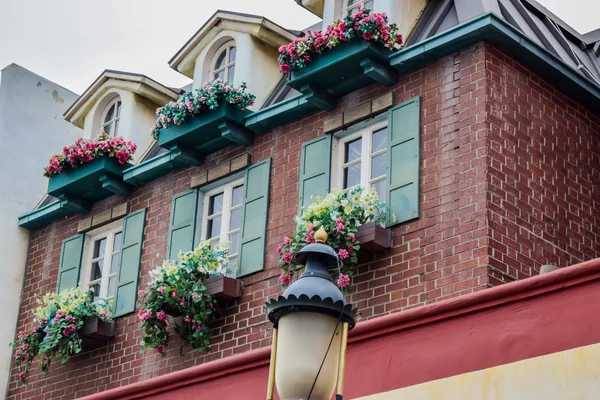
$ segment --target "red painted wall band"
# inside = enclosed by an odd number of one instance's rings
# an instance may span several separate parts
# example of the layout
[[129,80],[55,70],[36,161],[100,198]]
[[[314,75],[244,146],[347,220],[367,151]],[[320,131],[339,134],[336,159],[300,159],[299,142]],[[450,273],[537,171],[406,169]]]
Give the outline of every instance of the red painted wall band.
[[[596,317],[600,312],[600,258],[543,275],[359,323],[350,334],[346,373],[346,393],[351,398],[381,392],[555,352],[600,342],[600,322]],[[86,397],[87,400],[130,399],[215,399],[220,398],[263,399],[266,387],[270,348],[258,350],[201,365],[145,381]]]

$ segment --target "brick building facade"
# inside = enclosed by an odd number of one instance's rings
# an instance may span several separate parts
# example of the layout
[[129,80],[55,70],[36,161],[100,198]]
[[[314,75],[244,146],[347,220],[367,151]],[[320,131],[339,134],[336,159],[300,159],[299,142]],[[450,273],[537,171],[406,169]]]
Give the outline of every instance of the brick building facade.
[[262,307],[267,300],[281,293],[277,248],[283,236],[293,233],[299,198],[301,145],[325,134],[324,120],[392,92],[394,105],[420,97],[420,210],[417,218],[392,227],[392,248],[378,254],[362,254],[353,279],[355,290],[347,299],[357,307],[363,321],[537,275],[542,265],[553,264],[563,267],[600,257],[600,246],[596,229],[600,222],[600,117],[593,107],[563,93],[555,85],[491,41],[480,40],[406,73],[399,73],[395,85],[373,84],[341,97],[334,111],[316,111],[257,135],[250,146],[232,145],[206,156],[203,166],[186,166],[135,188],[129,197],[116,196],[94,203],[90,213],[71,215],[32,232],[18,328],[30,330],[36,296],[56,289],[62,242],[77,233],[80,221],[127,202],[131,213],[146,208],[139,286],[147,285],[149,271],[162,263],[167,251],[172,197],[189,190],[193,177],[248,151],[252,163],[272,159],[264,270],[242,278],[242,296],[223,305],[223,317],[214,325],[213,350],[206,355],[189,350],[182,356],[174,336],[164,359],[152,352],[140,353],[139,321],[134,313],[116,319],[116,337],[108,343],[88,349],[64,365],[54,365],[47,377],[34,370],[27,386],[19,386],[15,367],[10,382],[8,399],[73,399],[128,385],[220,359],[264,348],[271,345],[272,328]]

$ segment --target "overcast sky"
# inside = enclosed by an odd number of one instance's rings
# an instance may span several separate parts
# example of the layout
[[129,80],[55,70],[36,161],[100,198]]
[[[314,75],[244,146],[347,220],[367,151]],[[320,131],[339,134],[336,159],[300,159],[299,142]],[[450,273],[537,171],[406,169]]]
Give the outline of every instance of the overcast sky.
[[[294,0],[220,0],[214,3],[203,0],[181,0],[175,1],[153,0],[0,0],[0,69],[11,63],[15,63],[81,94],[104,69],[114,69],[145,74],[169,86],[183,86],[191,81],[187,78],[169,68],[167,62],[218,8],[228,10],[262,15],[287,28],[300,30],[317,22],[317,18],[297,5]],[[600,27],[600,0],[537,0],[582,34]]]

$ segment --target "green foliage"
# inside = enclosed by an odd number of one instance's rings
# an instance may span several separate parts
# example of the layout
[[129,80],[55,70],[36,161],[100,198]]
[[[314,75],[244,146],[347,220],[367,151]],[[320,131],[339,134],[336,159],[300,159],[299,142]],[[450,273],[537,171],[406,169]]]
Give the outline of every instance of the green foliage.
[[20,383],[26,383],[30,372],[30,367],[36,356],[40,356],[40,365],[44,374],[48,372],[52,359],[57,360],[64,364],[69,360],[70,356],[77,354],[81,351],[81,339],[78,334],[86,319],[96,317],[106,321],[111,321],[110,311],[113,305],[105,299],[98,299],[93,303],[93,290],[84,291],[78,288],[62,291],[59,295],[53,292],[45,295],[41,300],[37,300],[39,305],[36,310],[36,318],[34,322],[34,327],[29,333],[20,331],[15,342],[10,344],[14,351],[13,358],[17,366],[24,364],[25,368],[19,374]]
[[350,289],[350,282],[352,274],[352,268],[358,261],[357,251],[360,250],[360,244],[356,237],[358,226],[374,221],[378,224],[383,224],[386,218],[387,207],[384,202],[379,200],[376,191],[366,192],[360,187],[356,187],[347,191],[334,191],[323,198],[317,197],[314,201],[300,217],[296,217],[296,232],[291,238],[285,237],[283,243],[278,249],[282,272],[280,280],[284,287],[290,285],[296,274],[296,265],[292,258],[293,254],[300,250],[304,246],[315,242],[315,233],[322,225],[328,236],[327,244],[337,252],[341,262],[340,270],[336,272],[336,281],[341,290],[346,294]]
[[165,356],[165,347],[168,343],[167,314],[178,314],[182,316],[181,321],[176,322],[174,326],[175,331],[185,344],[199,351],[210,351],[210,345],[211,333],[210,324],[215,318],[216,302],[213,296],[209,294],[203,282],[206,278],[227,273],[227,265],[228,243],[211,250],[210,242],[204,242],[192,251],[180,253],[177,260],[165,260],[161,266],[150,272],[151,282],[146,290],[139,290],[138,316],[141,322],[140,328],[145,333],[142,342],[143,351],[148,347]]

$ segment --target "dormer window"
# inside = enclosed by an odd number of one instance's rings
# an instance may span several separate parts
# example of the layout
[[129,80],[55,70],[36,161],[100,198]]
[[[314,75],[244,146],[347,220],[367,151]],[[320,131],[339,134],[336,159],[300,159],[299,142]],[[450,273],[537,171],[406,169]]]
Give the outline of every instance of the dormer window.
[[120,97],[116,97],[115,99],[111,101],[105,109],[104,113],[101,120],[102,121],[100,129],[101,132],[104,132],[111,136],[117,136],[118,132],[120,115],[121,109],[121,102]]
[[372,10],[374,9],[374,4],[375,0],[344,0],[346,4],[345,10],[346,14],[350,16],[357,12],[358,10],[357,6],[360,5],[364,8]]
[[236,48],[234,41],[230,41],[222,45],[217,51],[212,66],[213,66],[211,74],[213,79],[219,79],[225,82],[229,82],[230,84],[234,84],[235,72]]

